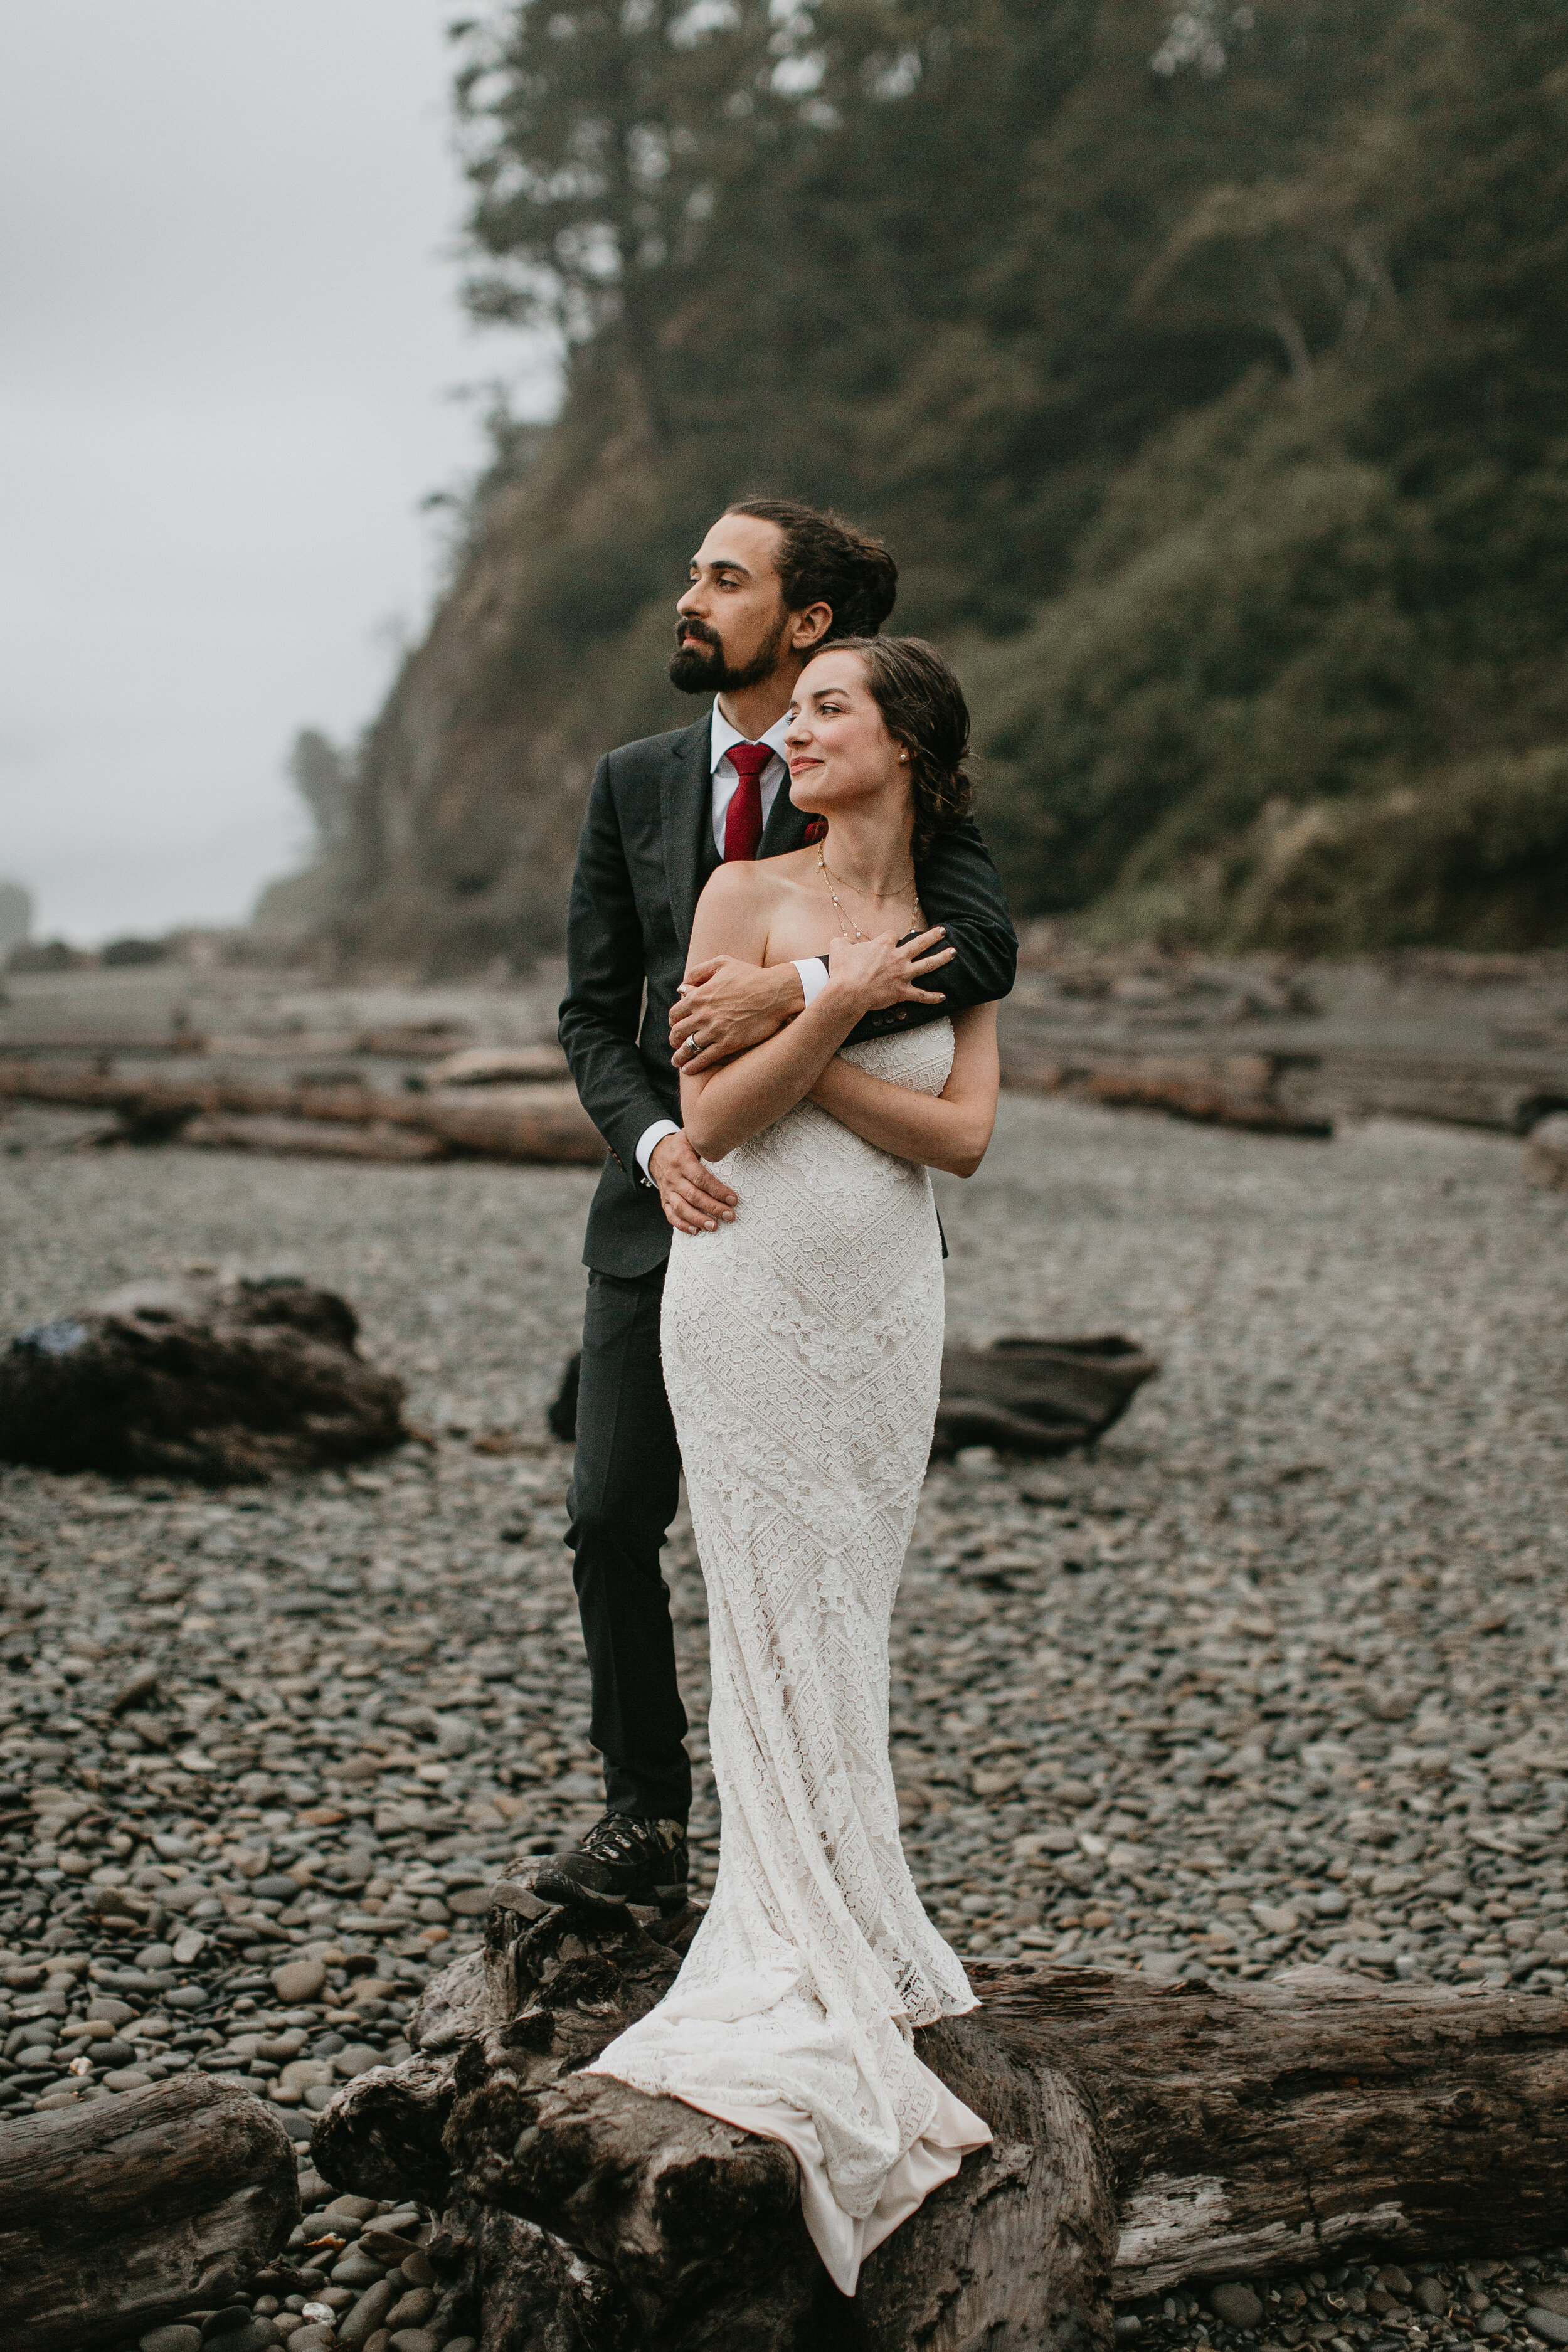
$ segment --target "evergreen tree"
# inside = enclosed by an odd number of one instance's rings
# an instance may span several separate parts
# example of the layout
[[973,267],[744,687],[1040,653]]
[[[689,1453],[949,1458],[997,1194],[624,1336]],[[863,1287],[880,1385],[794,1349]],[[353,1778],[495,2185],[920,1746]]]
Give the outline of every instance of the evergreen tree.
[[[543,436],[512,436],[485,484],[447,610],[370,740],[354,792],[361,905],[400,888],[447,891],[474,954],[553,922],[578,796],[604,743],[687,717],[662,680],[673,597],[690,548],[724,499],[764,488],[837,504],[888,534],[901,564],[898,625],[940,634],[958,655],[976,710],[984,817],[1021,911],[1089,908],[1104,928],[1303,944],[1491,932],[1568,939],[1563,902],[1518,881],[1568,845],[1560,749],[1568,743],[1568,12],[1550,0],[517,0],[458,31],[480,315],[553,319],[570,345],[563,414]],[[1465,825],[1496,814],[1461,887]]]

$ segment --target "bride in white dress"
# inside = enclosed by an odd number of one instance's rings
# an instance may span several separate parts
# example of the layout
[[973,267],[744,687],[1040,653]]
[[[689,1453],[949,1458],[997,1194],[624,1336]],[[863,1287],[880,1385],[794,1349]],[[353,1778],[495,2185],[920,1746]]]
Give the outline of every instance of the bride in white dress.
[[702,893],[690,945],[691,963],[723,953],[762,965],[830,953],[828,986],[778,1035],[720,1068],[681,1079],[687,1136],[741,1197],[733,1222],[676,1232],[663,1299],[662,1353],[710,1605],[712,1681],[710,1737],[722,1824],[715,1895],[676,1982],[661,2003],[608,2046],[593,2068],[788,2145],[800,2161],[804,2218],[835,2284],[852,2295],[862,2259],[992,2135],[915,2054],[911,2029],[975,2006],[961,1964],[927,1919],[901,1852],[888,1742],[889,1623],[927,1460],[938,1394],[943,1322],[942,1246],[928,1168],[971,1174],[989,1143],[998,1088],[994,1004],[846,1046],[894,968],[931,971],[942,938],[925,929],[915,895],[915,859],[934,832],[967,811],[967,716],[957,683],[935,650],[915,640],[874,640],[830,647],[801,674],[787,742],[793,799],[829,821],[826,838],[794,854],[720,866]]

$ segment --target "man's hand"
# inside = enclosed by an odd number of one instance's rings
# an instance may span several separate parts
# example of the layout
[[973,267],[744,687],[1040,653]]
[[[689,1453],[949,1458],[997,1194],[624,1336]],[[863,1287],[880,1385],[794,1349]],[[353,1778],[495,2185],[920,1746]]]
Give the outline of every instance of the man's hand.
[[687,1235],[717,1230],[718,1222],[732,1222],[738,1196],[714,1175],[700,1158],[682,1133],[663,1136],[648,1156],[648,1172],[658,1186],[662,1209],[673,1229]]
[[801,978],[793,962],[764,969],[722,954],[693,967],[669,1015],[671,1049],[678,1072],[710,1070],[773,1035],[805,1007]]

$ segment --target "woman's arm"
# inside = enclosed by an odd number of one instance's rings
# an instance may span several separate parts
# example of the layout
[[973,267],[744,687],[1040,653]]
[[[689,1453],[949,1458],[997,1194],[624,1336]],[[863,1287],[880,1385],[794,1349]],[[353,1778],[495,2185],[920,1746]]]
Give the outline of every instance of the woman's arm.
[[[805,1011],[779,1033],[717,1069],[680,1076],[681,1117],[687,1138],[702,1160],[716,1161],[803,1101],[858,1020],[875,1003],[892,1001],[920,959],[940,944],[940,935],[930,931],[900,946],[891,936],[845,943],[834,952],[828,984]],[[690,943],[689,965],[723,954],[761,965],[766,961],[770,890],[752,862],[720,867],[700,899]]]
[[952,1067],[941,1096],[933,1097],[874,1076],[836,1055],[810,1091],[812,1099],[869,1143],[895,1156],[967,1178],[979,1167],[993,1132],[999,1087],[995,1003],[989,1002],[954,1016],[955,1051]]

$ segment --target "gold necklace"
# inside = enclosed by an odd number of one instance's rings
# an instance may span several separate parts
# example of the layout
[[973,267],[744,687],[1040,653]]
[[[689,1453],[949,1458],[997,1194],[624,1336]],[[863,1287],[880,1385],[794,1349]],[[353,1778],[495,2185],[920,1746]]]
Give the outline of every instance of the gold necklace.
[[[819,845],[818,855],[818,865],[839,920],[842,933],[846,940],[864,940],[867,936],[852,919],[847,918],[834,887],[834,878],[826,866],[823,850]],[[921,912],[917,895],[910,899],[911,910],[917,926]],[[911,869],[910,885],[915,881],[915,875]]]

